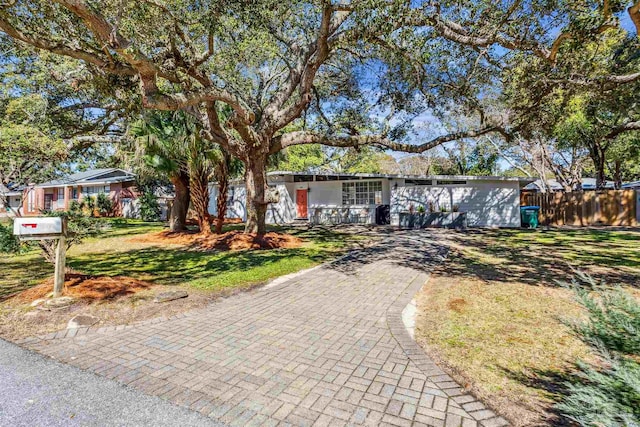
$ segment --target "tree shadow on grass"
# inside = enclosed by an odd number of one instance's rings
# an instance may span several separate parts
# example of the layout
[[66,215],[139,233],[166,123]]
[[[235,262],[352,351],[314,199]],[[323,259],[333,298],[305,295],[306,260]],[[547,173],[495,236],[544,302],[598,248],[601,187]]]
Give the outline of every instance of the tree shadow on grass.
[[595,267],[599,269],[597,275],[611,283],[622,283],[636,287],[640,287],[640,243],[631,246],[629,240],[636,242],[640,241],[640,235],[591,230],[566,230],[534,231],[526,232],[522,230],[480,230],[476,229],[452,233],[450,237],[454,243],[462,247],[463,251],[454,251],[450,257],[456,261],[442,266],[442,272],[446,274],[472,277],[491,282],[520,282],[532,285],[557,286],[557,280],[570,281],[574,269],[580,269],[588,272]]
[[54,270],[53,265],[48,263],[38,254],[29,254],[25,256],[6,257],[0,264],[1,273],[0,284],[0,302],[15,294],[27,289],[53,274]]
[[251,281],[253,268],[268,268],[279,263],[285,263],[294,258],[316,262],[322,262],[329,255],[312,248],[308,248],[276,250],[259,250],[212,252],[191,251],[178,248],[149,247],[144,249],[133,250],[125,252],[92,254],[71,259],[70,264],[75,270],[97,275],[125,275],[138,278],[144,278],[155,283],[167,285],[175,285],[196,280],[209,279],[214,283],[217,276],[232,272],[245,272],[247,281]]
[[504,368],[499,368],[505,375],[505,376],[526,386],[526,387],[543,391],[551,400],[552,404],[544,408],[545,425],[549,425],[561,427],[576,426],[576,423],[562,415],[562,413],[555,408],[555,404],[560,403],[568,393],[567,382],[576,382],[577,378],[572,373],[555,370],[542,370],[534,369],[527,373],[520,371],[515,371]]

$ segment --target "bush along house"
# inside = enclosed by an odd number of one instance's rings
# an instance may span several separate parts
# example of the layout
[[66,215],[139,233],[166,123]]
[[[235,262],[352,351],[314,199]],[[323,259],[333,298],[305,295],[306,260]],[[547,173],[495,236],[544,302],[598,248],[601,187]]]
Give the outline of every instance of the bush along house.
[[22,215],[27,216],[39,215],[44,211],[65,211],[69,209],[74,201],[80,203],[90,197],[97,198],[101,194],[106,195],[111,202],[112,208],[109,214],[115,216],[124,216],[138,195],[135,186],[135,174],[124,170],[115,168],[89,170],[73,174],[66,177],[39,184],[31,185],[25,189],[22,201]]

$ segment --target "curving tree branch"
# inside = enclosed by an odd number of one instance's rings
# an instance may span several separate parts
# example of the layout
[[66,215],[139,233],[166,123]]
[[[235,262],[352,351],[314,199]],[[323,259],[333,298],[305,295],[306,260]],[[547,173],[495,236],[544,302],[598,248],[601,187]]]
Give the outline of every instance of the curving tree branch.
[[625,123],[612,129],[605,137],[607,139],[613,139],[619,135],[626,132],[632,131],[636,131],[640,130],[640,120],[638,121],[634,121]]
[[455,132],[440,136],[419,144],[410,144],[397,142],[390,139],[383,135],[368,135],[336,136],[326,135],[305,131],[299,131],[287,133],[274,138],[271,147],[271,152],[275,153],[284,148],[296,145],[311,144],[320,144],[335,147],[358,147],[368,145],[375,146],[396,151],[411,153],[422,153],[450,141],[466,138],[472,138],[491,133],[507,134],[506,130],[499,126],[486,126],[477,129],[464,131]]

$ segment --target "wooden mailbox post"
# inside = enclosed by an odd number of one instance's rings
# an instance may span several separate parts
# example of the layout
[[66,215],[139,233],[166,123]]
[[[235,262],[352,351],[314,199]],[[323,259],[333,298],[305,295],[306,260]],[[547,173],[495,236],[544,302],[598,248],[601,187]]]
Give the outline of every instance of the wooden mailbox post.
[[26,218],[16,218],[14,221],[14,234],[21,240],[57,240],[55,263],[54,288],[53,294],[54,298],[61,296],[64,284],[65,275],[66,255],[67,217],[28,217]]

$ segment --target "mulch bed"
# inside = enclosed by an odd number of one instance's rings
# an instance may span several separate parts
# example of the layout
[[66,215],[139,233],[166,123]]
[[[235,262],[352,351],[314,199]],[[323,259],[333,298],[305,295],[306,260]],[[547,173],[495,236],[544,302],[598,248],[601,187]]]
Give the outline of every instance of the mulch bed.
[[[65,282],[63,292],[63,296],[67,296],[88,301],[94,301],[109,300],[121,296],[130,295],[140,291],[148,289],[153,285],[150,283],[124,276],[93,276],[75,272],[70,272],[65,275]],[[53,291],[53,278],[49,278],[41,283],[18,294],[12,298],[18,301],[29,302],[45,298]]]
[[[232,225],[239,224],[243,222],[243,220],[239,218],[225,218],[223,224],[226,225]],[[197,226],[198,224],[197,220],[193,217],[189,217],[186,221],[186,225],[193,226]],[[217,224],[217,218],[211,218],[211,225],[214,226]]]
[[292,235],[271,232],[261,236],[254,234],[246,234],[240,231],[232,231],[221,234],[204,235],[197,232],[177,232],[164,231],[156,233],[151,233],[131,239],[132,241],[144,243],[176,244],[188,246],[201,250],[227,250],[271,249],[296,248],[302,246],[302,240]]

